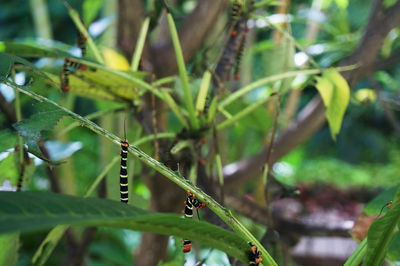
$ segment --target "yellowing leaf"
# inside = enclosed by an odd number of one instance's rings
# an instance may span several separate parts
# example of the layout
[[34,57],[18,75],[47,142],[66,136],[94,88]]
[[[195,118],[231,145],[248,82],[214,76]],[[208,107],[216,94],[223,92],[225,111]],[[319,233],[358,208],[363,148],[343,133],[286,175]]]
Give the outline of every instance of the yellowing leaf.
[[370,89],[360,89],[356,91],[354,95],[357,101],[361,103],[365,103],[367,104],[374,101],[376,98],[376,94],[374,90]]
[[106,66],[118,70],[128,70],[131,68],[130,67],[129,63],[125,57],[114,50],[109,48],[104,48],[103,50],[103,54]]
[[320,94],[326,107],[329,107],[331,101],[334,88],[334,86],[330,80],[326,78],[320,77],[316,77],[317,83],[316,82],[316,87]]
[[326,107],[326,116],[330,129],[332,137],[335,141],[337,135],[340,131],[341,126],[344,114],[348,105],[350,97],[350,89],[348,85],[346,80],[334,69],[329,69],[324,71],[322,77],[318,77],[316,87],[320,93]]

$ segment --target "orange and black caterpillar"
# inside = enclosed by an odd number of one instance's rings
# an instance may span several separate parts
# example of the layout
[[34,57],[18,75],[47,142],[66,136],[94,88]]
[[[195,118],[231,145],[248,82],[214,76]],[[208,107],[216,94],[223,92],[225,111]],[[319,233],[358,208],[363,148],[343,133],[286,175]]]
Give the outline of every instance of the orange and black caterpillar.
[[84,57],[86,56],[86,45],[87,37],[85,37],[79,30],[77,38],[77,45],[78,47],[81,51],[81,56]]
[[[21,191],[24,180],[25,168],[27,164],[28,166],[31,162],[30,158],[29,158],[27,150],[24,147],[23,150],[23,160],[24,161],[20,162],[20,170],[18,178],[16,190],[15,191],[17,192]],[[14,149],[16,151],[18,151],[20,147],[18,144]]]
[[[204,208],[206,206],[205,203],[200,202],[195,196],[196,195],[192,194],[191,193],[188,189],[187,193],[187,197],[185,203],[184,201],[185,207],[185,208],[183,212],[186,218],[192,218],[193,216],[193,209],[196,208],[196,210],[200,208]],[[189,240],[184,239],[183,242],[183,252],[186,253],[191,251],[191,241]]]
[[69,75],[76,70],[84,70],[86,69],[86,65],[84,64],[82,64],[75,60],[67,57],[64,60],[63,68],[61,74],[61,88],[63,92],[67,92],[70,90],[69,81]]
[[217,88],[222,88],[224,82],[231,80],[231,73],[237,56],[239,51],[242,44],[246,29],[246,23],[247,19],[241,15],[238,20],[233,27],[232,32],[225,46],[220,59],[215,69],[215,74],[218,78],[214,77],[213,81]]
[[234,26],[236,22],[237,22],[240,15],[242,11],[242,6],[239,2],[235,1],[232,6],[231,8],[230,17],[230,22],[229,22],[231,26]]
[[258,266],[261,261],[262,263],[262,254],[260,250],[258,250],[258,249],[255,245],[250,242],[247,243],[251,246],[251,251],[249,255],[249,265],[254,265]]
[[128,184],[127,163],[128,149],[129,145],[128,141],[125,137],[125,139],[121,140],[121,151],[120,156],[121,154],[120,173],[120,198],[121,202],[126,203],[128,203]]
[[245,44],[246,38],[247,27],[245,31],[245,32],[242,38],[238,52],[236,56],[235,64],[234,69],[234,79],[237,80],[240,78],[240,66],[241,60],[243,56]]

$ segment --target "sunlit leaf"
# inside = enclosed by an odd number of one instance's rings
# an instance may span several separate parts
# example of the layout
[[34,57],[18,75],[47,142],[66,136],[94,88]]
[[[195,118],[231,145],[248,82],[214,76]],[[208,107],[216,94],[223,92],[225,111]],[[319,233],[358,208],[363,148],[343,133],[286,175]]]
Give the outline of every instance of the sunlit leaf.
[[130,69],[130,66],[128,60],[121,54],[112,49],[108,48],[104,48],[106,49],[103,49],[103,54],[106,66],[107,66],[113,69],[120,70],[126,70],[126,71]]
[[361,103],[370,103],[376,100],[376,94],[374,90],[370,89],[360,89],[356,91],[354,95],[357,101],[358,101]]
[[335,2],[340,9],[345,9],[347,8],[349,3],[348,4],[348,0],[335,0]]
[[317,83],[316,82],[316,87],[320,94],[324,103],[327,108],[330,106],[334,89],[334,86],[330,80],[326,78],[322,77],[316,77]]
[[347,108],[350,97],[350,89],[345,79],[334,69],[329,69],[324,71],[322,77],[318,77],[316,86],[320,93],[326,107],[326,115],[329,125],[332,137],[335,141],[337,135],[340,131],[341,126],[344,114]]

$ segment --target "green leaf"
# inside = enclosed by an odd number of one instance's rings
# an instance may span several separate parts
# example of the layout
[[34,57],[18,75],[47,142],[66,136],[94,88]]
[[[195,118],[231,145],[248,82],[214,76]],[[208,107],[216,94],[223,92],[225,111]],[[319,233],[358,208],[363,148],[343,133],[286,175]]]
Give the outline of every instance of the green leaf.
[[350,97],[350,89],[345,79],[341,76],[337,70],[333,69],[329,69],[324,71],[322,77],[316,77],[317,81],[316,88],[320,93],[326,107],[326,117],[328,121],[332,137],[335,141],[337,135],[340,131],[341,126],[344,114],[348,105]]
[[173,43],[175,53],[179,72],[180,77],[182,81],[183,91],[185,102],[189,116],[189,120],[191,125],[194,129],[198,129],[199,125],[198,121],[196,117],[195,109],[194,107],[193,100],[189,86],[189,79],[186,70],[183,54],[181,47],[179,38],[175,24],[172,15],[168,12],[167,17],[168,23],[172,41]]
[[46,130],[51,130],[57,123],[62,116],[66,114],[66,113],[50,104],[46,103],[41,103],[37,105],[39,112],[33,115],[28,119],[23,120],[15,124],[14,126],[19,132],[22,137],[24,137],[28,146],[28,150],[35,154],[35,153],[40,154],[37,144],[41,136],[41,131]]
[[8,234],[0,235],[0,265],[4,265],[11,266],[16,265],[18,257],[18,250],[20,245],[19,242],[19,233],[10,233],[12,234]]
[[16,153],[14,152],[10,152],[7,157],[0,161],[0,174],[1,172],[0,179],[0,184],[1,184],[7,179],[10,181],[11,185],[17,186],[17,182],[19,173],[17,168],[16,165]]
[[[380,193],[373,199],[363,208],[363,213],[364,213],[370,216],[377,215],[378,215],[383,206],[393,199],[396,192],[400,187],[399,185],[396,186],[385,190]],[[382,212],[386,214],[386,211]]]
[[44,265],[48,258],[49,257],[59,241],[61,239],[68,227],[69,226],[56,226],[56,227],[52,229],[45,239],[41,244],[38,249],[34,255],[32,259],[32,263],[36,265]]
[[11,70],[11,68],[14,63],[14,62],[8,55],[4,53],[0,53],[0,76],[7,77],[9,74]]
[[399,230],[398,225],[400,221],[400,187],[396,192],[393,201],[392,207],[383,217],[376,220],[370,227],[368,231],[367,250],[367,254],[363,265],[381,265],[385,257],[389,247],[394,238],[398,233]]
[[33,64],[26,60],[18,56],[11,54],[4,53],[0,53],[0,73],[0,77],[4,79],[7,78],[11,70],[12,66],[16,63],[22,64],[22,65],[34,74],[43,78],[49,81],[51,81],[51,79],[45,74],[41,71],[36,68]]
[[0,233],[20,231],[25,232],[50,228],[59,225],[107,226],[168,235],[173,235],[192,240],[223,251],[235,257],[244,262],[248,260],[247,253],[249,249],[248,244],[236,234],[208,223],[191,219],[187,219],[175,214],[154,213],[140,209],[115,201],[92,198],[82,198],[65,195],[43,192],[0,192]]
[[101,9],[103,5],[104,0],[85,0],[82,7],[83,11],[83,17],[86,24],[88,25],[94,20]]
[[3,52],[20,56],[26,57],[39,58],[47,57],[54,58],[58,58],[67,57],[70,55],[62,50],[55,47],[47,47],[35,42],[31,41],[15,41],[11,42],[9,41],[5,41],[0,43],[0,52]]
[[317,83],[316,82],[316,87],[319,92],[326,107],[328,108],[331,102],[332,97],[334,89],[334,86],[329,79],[320,77],[316,77]]
[[7,129],[5,130],[0,131],[0,151],[4,151],[10,148],[14,148],[17,143],[17,138],[15,132],[13,132],[10,130]]

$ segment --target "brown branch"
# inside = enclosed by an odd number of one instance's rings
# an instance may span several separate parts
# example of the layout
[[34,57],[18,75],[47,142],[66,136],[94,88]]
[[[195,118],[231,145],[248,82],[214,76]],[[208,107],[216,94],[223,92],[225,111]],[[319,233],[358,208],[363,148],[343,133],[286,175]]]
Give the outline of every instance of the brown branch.
[[[178,31],[180,41],[184,57],[185,62],[188,62],[202,46],[209,34],[214,30],[216,22],[224,9],[227,2],[226,0],[203,0],[198,2],[197,6],[190,15],[186,17]],[[151,59],[154,66],[154,72],[158,77],[162,77],[174,74],[177,72],[177,66],[174,49],[170,38],[168,41],[164,41],[153,44],[152,49],[152,54]]]
[[[369,74],[371,69],[373,69],[377,52],[381,46],[383,40],[390,30],[400,23],[400,1],[390,8],[384,11],[382,9],[381,0],[377,0],[375,5],[358,47],[341,65],[359,64],[360,68],[342,74],[352,88],[360,79]],[[274,162],[284,156],[298,145],[306,140],[322,127],[325,121],[325,117],[324,106],[321,98],[318,94],[303,109],[291,124],[288,129],[284,131],[276,142],[275,149],[272,153],[272,161]],[[225,185],[228,187],[238,186],[258,175],[268,149],[264,147],[262,151],[256,155],[231,164],[224,167],[224,176],[226,180]]]
[[375,63],[373,71],[382,70],[383,70],[387,69],[400,62],[400,51],[399,51],[395,53],[394,53],[390,56],[388,58],[382,59],[378,61]]
[[[118,2],[118,8],[117,45],[123,52],[126,56],[131,57],[133,54],[138,36],[141,28],[141,25],[145,17],[144,10],[142,5],[142,1],[120,0]],[[145,45],[144,53],[145,55],[149,48]]]

